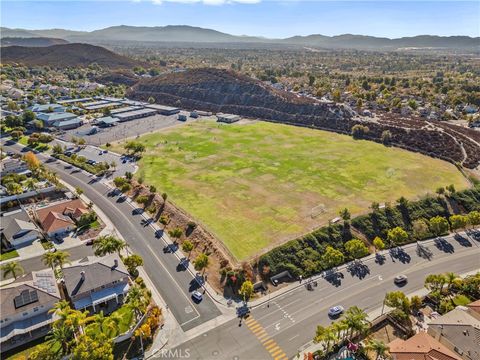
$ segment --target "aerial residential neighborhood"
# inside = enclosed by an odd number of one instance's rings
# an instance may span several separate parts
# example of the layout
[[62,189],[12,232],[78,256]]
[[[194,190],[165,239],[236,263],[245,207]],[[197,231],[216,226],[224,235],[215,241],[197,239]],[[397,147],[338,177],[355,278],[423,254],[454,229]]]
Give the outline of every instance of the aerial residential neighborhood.
[[106,360],[123,359],[282,360],[480,360],[480,77],[478,20],[480,11],[474,2],[420,2],[222,1],[141,1],[125,2],[2,2],[0,38],[0,358],[11,360]]

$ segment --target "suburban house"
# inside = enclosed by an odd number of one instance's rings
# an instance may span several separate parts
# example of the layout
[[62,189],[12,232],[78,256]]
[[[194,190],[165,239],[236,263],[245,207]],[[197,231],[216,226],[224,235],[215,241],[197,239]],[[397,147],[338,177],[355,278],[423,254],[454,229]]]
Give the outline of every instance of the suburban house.
[[51,127],[56,122],[60,122],[77,118],[77,115],[67,112],[54,112],[50,113],[38,113],[37,115],[37,119],[42,121],[45,127]]
[[73,305],[74,309],[87,309],[92,313],[96,313],[102,311],[106,314],[113,311],[121,305],[129,289],[130,278],[128,272],[123,263],[116,253],[103,257],[90,257],[74,265],[64,268],[64,292]]
[[477,300],[467,305],[468,308],[477,313],[480,315],[480,300]]
[[440,360],[462,360],[459,356],[442,344],[424,332],[420,332],[410,338],[405,340],[399,338],[389,343],[390,354],[394,360]]
[[50,328],[50,324],[55,321],[55,315],[49,312],[61,298],[54,274],[52,270],[42,270],[44,271],[33,272],[18,279],[14,282],[6,286],[0,288],[1,313],[0,317],[1,343],[1,352],[6,351],[43,336],[47,334]]
[[31,172],[28,168],[27,164],[23,161],[18,159],[8,158],[6,159],[1,161],[1,176],[3,177],[10,174],[15,174],[20,175],[22,174],[27,176],[31,174]]
[[77,228],[75,222],[79,220],[82,215],[89,212],[84,203],[79,198],[74,200],[65,201],[37,210],[36,213],[36,217],[41,227],[49,237],[58,235],[62,235]]
[[11,246],[16,247],[29,244],[35,240],[39,239],[41,235],[40,231],[37,227],[31,220],[26,211],[23,208],[18,210],[3,214],[0,225],[2,236]]
[[456,353],[462,358],[466,360],[475,360],[480,359],[480,314],[467,307],[459,306],[453,310],[434,320],[429,324],[428,333],[441,343]]

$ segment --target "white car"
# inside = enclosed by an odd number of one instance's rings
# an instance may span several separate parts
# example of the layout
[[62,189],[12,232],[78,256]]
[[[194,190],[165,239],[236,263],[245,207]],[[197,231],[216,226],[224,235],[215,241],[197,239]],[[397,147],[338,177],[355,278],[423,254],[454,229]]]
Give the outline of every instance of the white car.
[[202,293],[199,292],[199,291],[195,291],[192,293],[192,297],[193,299],[198,301],[198,302],[202,301],[203,297]]
[[344,308],[342,306],[338,305],[329,309],[328,314],[331,317],[339,316],[340,315],[344,312]]
[[406,275],[402,274],[400,274],[394,278],[394,283],[397,285],[401,285],[407,283],[408,279]]

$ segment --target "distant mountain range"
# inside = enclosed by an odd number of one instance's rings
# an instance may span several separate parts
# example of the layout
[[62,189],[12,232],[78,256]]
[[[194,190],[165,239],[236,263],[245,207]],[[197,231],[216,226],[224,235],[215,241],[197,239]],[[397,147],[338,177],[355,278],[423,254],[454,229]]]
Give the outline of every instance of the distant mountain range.
[[55,38],[41,37],[31,37],[27,38],[19,37],[2,37],[0,40],[0,46],[14,46],[37,47],[42,47],[54,45],[65,44],[69,43],[67,40]]
[[72,42],[81,42],[95,44],[114,42],[147,42],[180,43],[213,43],[224,44],[228,43],[293,45],[300,46],[327,48],[344,48],[382,50],[393,50],[401,48],[432,48],[471,49],[476,51],[480,50],[480,37],[456,36],[447,37],[430,35],[423,35],[393,39],[369,36],[345,34],[331,37],[322,35],[295,36],[283,39],[270,39],[252,36],[238,36],[220,32],[215,30],[182,25],[172,25],[160,27],[140,27],[121,25],[89,32],[75,31],[60,29],[38,30],[13,29],[2,27],[0,33],[0,37],[50,37],[63,39]]
[[2,63],[10,63],[21,64],[29,66],[51,66],[60,68],[67,67],[86,67],[94,63],[106,68],[115,69],[129,69],[139,65],[145,65],[145,64],[112,52],[102,47],[86,44],[73,43],[75,44],[66,44],[41,47],[9,46],[2,48]]

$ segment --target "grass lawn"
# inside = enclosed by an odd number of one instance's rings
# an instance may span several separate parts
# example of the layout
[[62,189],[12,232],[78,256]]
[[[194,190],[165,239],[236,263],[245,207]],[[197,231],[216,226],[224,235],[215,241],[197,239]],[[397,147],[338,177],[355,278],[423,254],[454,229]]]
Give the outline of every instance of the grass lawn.
[[16,250],[12,250],[7,252],[2,252],[0,256],[0,261],[2,261],[18,257],[19,255],[17,251]]
[[[237,259],[245,259],[272,245],[303,234],[337,216],[339,210],[347,206],[354,215],[366,211],[373,201],[379,202],[394,201],[401,196],[414,199],[441,186],[452,184],[458,189],[468,187],[467,181],[452,164],[401,149],[388,147],[370,141],[354,140],[349,136],[323,131],[265,122],[239,123],[228,125],[206,120],[192,123],[143,136],[137,139],[148,148],[141,161],[138,176],[144,176],[145,182],[168,194],[170,200],[191,214],[224,242]],[[112,150],[122,152],[122,144],[115,144]]]
[[51,147],[47,144],[41,143],[39,143],[35,146],[31,145],[28,145],[28,138],[30,137],[23,135],[18,141],[18,143],[31,148],[40,152],[48,151],[47,150]]

